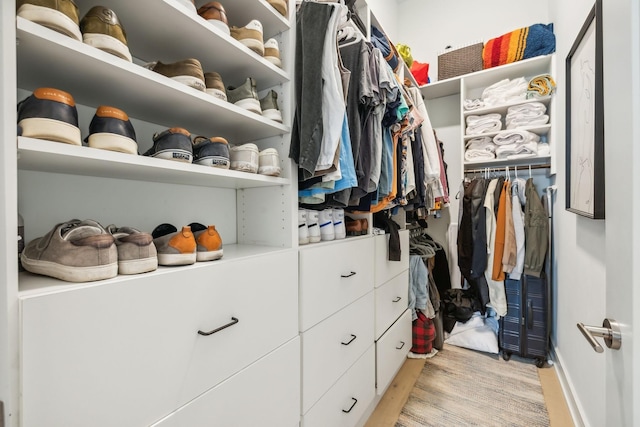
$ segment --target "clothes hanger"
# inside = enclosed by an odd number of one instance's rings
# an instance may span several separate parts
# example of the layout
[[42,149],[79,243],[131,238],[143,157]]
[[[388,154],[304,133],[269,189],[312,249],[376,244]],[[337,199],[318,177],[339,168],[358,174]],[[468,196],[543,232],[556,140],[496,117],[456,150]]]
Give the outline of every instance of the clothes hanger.
[[343,43],[339,43],[339,48],[340,48],[352,45],[357,43],[364,39],[364,37],[360,31],[350,19],[349,19],[343,28],[343,30],[349,27],[353,29],[353,34],[354,38],[353,39],[349,39]]

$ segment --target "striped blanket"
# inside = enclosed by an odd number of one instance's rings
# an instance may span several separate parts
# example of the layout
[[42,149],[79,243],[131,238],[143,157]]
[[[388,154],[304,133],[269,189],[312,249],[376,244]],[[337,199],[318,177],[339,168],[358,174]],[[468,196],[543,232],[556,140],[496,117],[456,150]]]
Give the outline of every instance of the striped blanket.
[[515,30],[498,37],[492,39],[485,43],[483,54],[483,68],[485,69],[518,61],[541,55],[545,55],[555,52],[556,45],[555,38],[553,31],[553,23],[549,24],[536,24]]

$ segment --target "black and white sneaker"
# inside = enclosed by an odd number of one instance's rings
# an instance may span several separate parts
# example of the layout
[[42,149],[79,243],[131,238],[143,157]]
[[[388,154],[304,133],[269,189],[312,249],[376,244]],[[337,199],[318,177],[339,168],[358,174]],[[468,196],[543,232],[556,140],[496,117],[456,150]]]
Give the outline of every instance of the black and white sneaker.
[[230,159],[229,148],[227,140],[221,137],[214,137],[208,138],[201,136],[194,137],[193,144],[194,158],[193,163],[198,164],[226,169],[230,169]]
[[193,151],[191,138],[191,134],[184,128],[174,127],[166,130],[160,133],[156,133],[153,137],[153,146],[142,155],[177,161],[189,163],[193,162]]

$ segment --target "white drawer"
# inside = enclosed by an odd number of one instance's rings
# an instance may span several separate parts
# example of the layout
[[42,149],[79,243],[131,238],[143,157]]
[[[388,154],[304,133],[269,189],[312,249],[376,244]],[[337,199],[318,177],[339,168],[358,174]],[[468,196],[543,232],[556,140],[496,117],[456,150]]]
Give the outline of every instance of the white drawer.
[[375,367],[375,353],[372,345],[325,395],[303,416],[302,427],[352,427],[358,423],[375,397],[374,371]]
[[298,427],[300,419],[299,409],[300,393],[300,338],[296,338],[220,384],[210,391],[199,397],[152,427],[235,427],[258,426]]
[[407,309],[405,312],[376,343],[376,385],[378,394],[383,394],[387,387],[403,364],[412,346],[412,327],[411,310]]
[[401,261],[388,261],[388,248],[389,234],[375,236],[375,286],[377,287],[382,285],[392,278],[396,276],[403,271],[409,269],[409,230],[399,230],[401,253]]
[[373,289],[373,242],[369,237],[351,240],[346,240],[332,244],[305,248],[300,250],[300,330],[305,331],[322,320],[354,301]]
[[382,334],[393,324],[408,306],[408,298],[409,274],[408,270],[401,273],[380,287],[375,289],[375,302],[376,306],[375,317],[375,340],[379,339]]
[[302,414],[306,413],[309,409],[365,351],[373,343],[374,329],[373,322],[374,300],[373,291],[324,321],[302,334]]
[[[155,272],[104,285],[98,284],[75,290],[21,299],[21,369],[23,427],[132,426],[150,425],[297,335],[297,293],[295,264],[297,252],[292,250],[238,261],[217,261],[195,268],[164,268]],[[233,316],[238,322],[209,336],[201,336],[197,331],[209,331],[230,323]]]

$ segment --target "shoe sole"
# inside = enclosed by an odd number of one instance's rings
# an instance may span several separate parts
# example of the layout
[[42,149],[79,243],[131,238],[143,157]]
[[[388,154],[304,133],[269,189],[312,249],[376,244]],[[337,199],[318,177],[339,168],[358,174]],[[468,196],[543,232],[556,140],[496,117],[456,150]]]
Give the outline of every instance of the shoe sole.
[[157,254],[158,265],[168,266],[187,265],[193,264],[197,261],[197,257],[196,253],[190,253],[188,254]]
[[92,33],[90,34],[83,34],[83,42],[88,45],[107,52],[126,60],[132,63],[132,57],[128,48],[125,44],[113,37],[103,34]]
[[281,172],[281,168],[277,166],[263,166],[258,168],[258,173],[263,175],[272,176],[279,176]]
[[21,258],[22,265],[29,272],[52,277],[69,282],[88,282],[113,278],[117,276],[118,272],[118,263],[116,262],[100,266],[80,267],[68,266],[52,262],[39,260],[33,260],[28,258],[23,255]]
[[158,266],[158,261],[157,257],[151,257],[149,258],[123,261],[119,260],[118,263],[118,274],[125,275],[139,274],[156,270]]
[[216,251],[198,252],[196,258],[197,262],[210,261],[221,259],[223,256],[223,250],[221,249]]
[[109,133],[96,133],[88,136],[88,143],[89,147],[131,154],[137,154],[137,143],[130,138],[120,135]]
[[39,24],[82,42],[82,35],[78,26],[73,20],[63,13],[57,10],[51,8],[29,4],[24,4],[17,10],[17,16]]
[[193,159],[193,154],[185,150],[164,150],[159,152],[158,152],[151,155],[152,157],[159,158],[167,160],[177,161],[187,163],[192,163]]
[[57,120],[45,118],[28,118],[20,121],[18,125],[22,127],[22,136],[48,140],[80,146],[82,146],[80,129],[71,124]]
[[205,88],[205,92],[211,95],[216,98],[220,99],[226,102],[227,98],[226,93],[218,89],[209,88]]
[[210,157],[205,157],[193,162],[196,164],[207,166],[220,168],[225,169],[230,169],[230,162],[228,158],[217,156],[212,156]]
[[245,172],[253,173],[257,173],[257,172],[259,168],[257,164],[252,163],[244,161],[231,161],[231,169],[234,170]]
[[275,109],[270,109],[262,111],[262,116],[270,119],[277,122],[281,123],[283,122],[282,115],[280,111]]
[[246,38],[248,39],[244,39],[238,40],[238,41],[247,47],[261,56],[265,55],[264,54],[264,45],[262,41],[256,39],[250,38]]
[[309,242],[312,243],[317,243],[321,241],[321,236],[317,235],[319,236],[310,236],[309,238]]
[[280,58],[272,56],[264,56],[265,59],[275,65],[280,68],[282,68],[282,63]]
[[262,111],[260,107],[260,103],[259,100],[252,98],[246,98],[238,101],[233,104],[237,106],[252,112],[262,115]]
[[223,22],[219,20],[213,19],[208,19],[207,21],[224,33],[228,36],[230,36],[230,30],[228,26]]
[[180,75],[182,76],[177,76],[171,77],[171,79],[191,87],[200,91],[205,91],[206,89],[205,83],[200,79],[196,77],[192,76],[184,75]]

